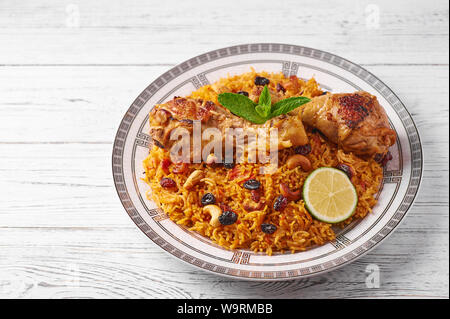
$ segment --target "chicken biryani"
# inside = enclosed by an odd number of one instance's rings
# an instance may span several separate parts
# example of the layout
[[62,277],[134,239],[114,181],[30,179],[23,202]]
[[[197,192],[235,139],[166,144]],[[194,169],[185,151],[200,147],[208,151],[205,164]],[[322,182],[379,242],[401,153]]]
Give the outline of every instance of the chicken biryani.
[[[356,219],[361,219],[370,213],[377,201],[376,196],[382,183],[383,167],[390,158],[389,147],[395,143],[396,135],[389,125],[387,115],[375,96],[363,91],[334,94],[322,90],[314,78],[306,81],[296,76],[286,76],[282,73],[256,72],[253,68],[251,72],[224,78],[210,85],[205,85],[185,97],[175,97],[166,103],[155,105],[149,114],[150,134],[153,141],[148,157],[144,161],[145,181],[150,187],[146,196],[158,205],[172,221],[209,239],[226,249],[247,249],[268,254],[303,251],[334,240],[336,227],[344,227]],[[205,150],[195,153],[198,148],[192,138],[196,130],[205,138],[205,133],[211,130],[221,136],[214,152]],[[187,156],[174,158],[173,150],[179,140],[171,138],[177,130],[189,133]],[[232,155],[226,152],[226,132],[230,129],[239,129],[244,135],[245,147],[238,152],[237,140],[231,141]],[[275,150],[276,164],[258,161],[249,156],[257,151],[268,154],[270,150]],[[276,133],[274,143],[258,133],[260,129]],[[249,136],[255,135],[263,141],[252,148]],[[261,171],[266,166],[271,166],[271,171]]]

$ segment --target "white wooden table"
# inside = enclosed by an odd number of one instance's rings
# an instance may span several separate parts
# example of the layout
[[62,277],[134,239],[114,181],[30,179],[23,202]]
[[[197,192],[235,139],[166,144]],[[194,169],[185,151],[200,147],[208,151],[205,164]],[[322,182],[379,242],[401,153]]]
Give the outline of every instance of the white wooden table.
[[[0,0],[0,297],[49,298],[93,297],[102,298],[241,298],[430,297],[449,298],[449,259],[448,215],[449,197],[449,90],[449,9],[447,1],[343,1],[338,5],[333,1],[282,1],[278,2],[248,1],[131,1],[123,2],[107,0],[27,1]],[[411,113],[419,129],[424,149],[425,168],[421,191],[403,223],[383,244],[357,262],[322,276],[297,281],[261,283],[236,281],[200,271],[169,256],[142,234],[124,211],[114,189],[110,165],[113,138],[122,116],[136,96],[159,75],[179,62],[212,49],[249,42],[271,42],[297,44],[329,51],[360,64],[378,76],[398,94]],[[367,265],[377,264],[381,273],[379,289],[366,286]]]

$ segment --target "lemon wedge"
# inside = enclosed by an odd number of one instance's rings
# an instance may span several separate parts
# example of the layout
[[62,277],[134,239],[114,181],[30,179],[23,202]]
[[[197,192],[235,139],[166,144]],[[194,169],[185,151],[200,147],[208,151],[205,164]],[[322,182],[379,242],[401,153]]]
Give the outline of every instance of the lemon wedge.
[[305,181],[303,188],[303,197],[307,210],[318,220],[329,223],[336,223],[341,222],[350,217],[354,212],[358,202],[358,198],[356,190],[354,186],[346,174],[338,169],[327,167],[323,167],[315,170],[309,175]]

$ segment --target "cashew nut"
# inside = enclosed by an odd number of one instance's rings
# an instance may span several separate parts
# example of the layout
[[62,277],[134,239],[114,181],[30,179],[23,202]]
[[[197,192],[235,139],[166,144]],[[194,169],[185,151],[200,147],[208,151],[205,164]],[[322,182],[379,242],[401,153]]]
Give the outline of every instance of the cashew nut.
[[220,226],[219,216],[222,214],[222,210],[216,205],[208,205],[203,207],[203,211],[209,213],[211,216],[210,222],[209,222],[211,226],[216,227]]
[[301,197],[301,191],[299,190],[292,192],[287,185],[283,183],[280,183],[280,190],[281,194],[289,200],[296,201],[300,199]]
[[189,190],[190,189],[201,181],[204,177],[204,173],[200,170],[194,170],[187,179],[183,186],[184,188]]
[[306,157],[302,155],[298,154],[294,155],[292,155],[288,158],[286,163],[288,168],[291,169],[292,169],[298,166],[302,166],[301,167],[304,171],[308,171],[311,170],[312,166],[310,160]]

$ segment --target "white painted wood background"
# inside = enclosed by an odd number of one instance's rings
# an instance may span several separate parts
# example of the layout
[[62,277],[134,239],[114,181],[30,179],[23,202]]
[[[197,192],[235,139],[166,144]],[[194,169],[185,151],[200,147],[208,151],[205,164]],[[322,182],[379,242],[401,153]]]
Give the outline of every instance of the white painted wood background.
[[[55,1],[46,0],[28,1],[0,0],[0,297],[39,298],[177,298],[337,298],[428,297],[449,298],[449,239],[448,234],[449,178],[449,9],[447,1],[275,1],[142,1],[83,0]],[[136,96],[155,78],[176,64],[201,53],[226,46],[253,42],[272,42],[302,45],[328,51],[360,64],[379,77],[398,94],[411,113],[419,129],[424,149],[425,168],[421,191],[403,223],[383,244],[355,263],[322,276],[297,281],[262,283],[236,281],[200,271],[173,258],[155,245],[135,226],[122,207],[114,189],[110,165],[113,138],[122,116]],[[377,264],[381,274],[379,288],[367,288],[366,283],[366,266]]]

